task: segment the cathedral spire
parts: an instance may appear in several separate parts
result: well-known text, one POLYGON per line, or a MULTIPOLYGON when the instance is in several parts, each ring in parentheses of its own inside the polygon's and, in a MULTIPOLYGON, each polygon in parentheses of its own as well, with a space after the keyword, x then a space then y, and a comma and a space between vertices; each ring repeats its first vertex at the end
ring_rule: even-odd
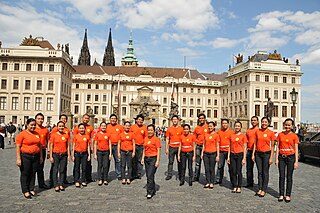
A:
POLYGON ((103 66, 115 66, 114 49, 112 43, 112 41, 111 28, 110 28, 108 40, 107 47, 106 46, 105 51, 103 59, 103 66))
POLYGON ((127 54, 123 57, 121 63, 122 61, 122 66, 124 66, 137 67, 138 65, 138 61, 134 53, 133 42, 132 35, 132 31, 130 31, 129 43, 127 49, 127 54))
POLYGON ((85 33, 82 48, 81 46, 81 50, 78 61, 78 65, 83 65, 90 66, 90 62, 91 58, 89 49, 88 45, 87 36, 87 29, 85 29, 85 33))

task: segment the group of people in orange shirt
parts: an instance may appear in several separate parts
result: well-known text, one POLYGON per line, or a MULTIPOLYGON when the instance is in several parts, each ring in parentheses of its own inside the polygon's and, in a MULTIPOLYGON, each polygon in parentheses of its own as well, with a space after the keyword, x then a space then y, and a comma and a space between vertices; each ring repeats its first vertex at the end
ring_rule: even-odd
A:
MULTIPOLYGON (((65 191, 67 161, 73 160, 74 164, 73 176, 76 187, 86 187, 88 182, 92 181, 92 172, 91 155, 98 163, 98 185, 108 185, 108 176, 111 158, 114 157, 116 177, 124 184, 130 184, 133 179, 140 179, 144 164, 147 180, 147 199, 152 198, 156 194, 155 181, 155 174, 160 164, 160 152, 161 146, 160 139, 155 136, 155 126, 151 124, 147 126, 143 125, 144 117, 138 114, 134 125, 126 121, 122 127, 118 122, 117 114, 110 115, 110 123, 102 122, 97 132, 89 124, 90 116, 86 114, 82 116, 82 122, 73 129, 72 141, 70 145, 71 131, 66 127, 67 115, 61 115, 57 125, 50 134, 47 128, 43 127, 44 115, 39 112, 34 119, 30 118, 26 123, 27 128, 18 135, 16 141, 16 148, 17 164, 21 172, 21 185, 23 196, 29 199, 36 195, 34 189, 36 172, 38 176, 39 188, 50 188, 45 185, 43 171, 44 160, 47 153, 47 145, 49 158, 52 165, 50 172, 50 179, 56 192, 65 191)), ((234 130, 229 129, 229 119, 221 119, 221 129, 215 132, 216 122, 206 122, 205 114, 198 114, 198 124, 192 135, 189 123, 179 126, 179 117, 175 115, 171 118, 172 124, 168 129, 166 133, 165 151, 168 156, 168 167, 166 180, 170 180, 173 175, 173 166, 175 157, 178 163, 178 177, 180 181, 180 186, 184 185, 186 179, 185 175, 187 165, 189 172, 188 183, 191 187, 194 181, 199 181, 202 159, 204 163, 206 181, 204 188, 213 189, 215 184, 222 184, 225 162, 227 162, 233 193, 241 193, 242 179, 242 166, 246 164, 247 187, 253 187, 253 172, 255 162, 258 170, 258 187, 257 196, 262 197, 266 195, 269 178, 269 167, 273 162, 275 146, 277 146, 275 163, 279 168, 279 201, 290 202, 291 198, 293 170, 298 167, 298 137, 292 131, 294 123, 292 119, 286 119, 284 123, 284 131, 277 136, 268 128, 270 122, 267 117, 262 117, 260 129, 258 117, 254 116, 250 119, 252 126, 245 134, 241 132, 242 124, 238 120, 234 124, 234 130), (287 178, 286 195, 284 192, 285 178, 287 178), (195 170, 193 173, 193 162, 195 162, 195 170), (215 168, 217 163, 217 173, 215 168)))

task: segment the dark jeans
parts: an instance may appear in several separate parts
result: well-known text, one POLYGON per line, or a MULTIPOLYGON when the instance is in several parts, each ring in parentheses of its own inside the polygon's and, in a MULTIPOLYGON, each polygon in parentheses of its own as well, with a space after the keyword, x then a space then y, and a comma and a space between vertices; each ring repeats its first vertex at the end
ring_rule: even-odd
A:
POLYGON ((287 179, 286 190, 286 196, 291 196, 292 187, 293 179, 293 175, 295 159, 295 155, 293 154, 294 155, 283 156, 279 154, 278 160, 279 160, 278 168, 279 168, 279 191, 280 196, 284 196, 284 190, 285 182, 285 178, 287 179))
POLYGON ((141 177, 142 172, 143 168, 143 165, 141 163, 143 152, 143 145, 136 145, 135 156, 133 159, 132 166, 132 176, 133 178, 140 177, 141 177))
POLYGON ((269 178, 269 170, 270 164, 269 166, 269 161, 271 154, 270 150, 269 152, 255 152, 255 159, 258 171, 258 189, 264 191, 266 191, 268 186, 269 178))
POLYGON ((38 169, 40 160, 40 154, 33 155, 22 153, 21 154, 21 160, 20 173, 21 171, 20 181, 22 192, 23 193, 29 192, 30 191, 34 191, 35 181, 35 175, 38 169))
POLYGON ((215 152, 204 152, 203 157, 203 158, 205 169, 206 180, 207 184, 214 184, 215 178, 215 171, 216 159, 217 153, 215 152))
POLYGON ((122 168, 121 173, 122 179, 126 179, 131 179, 132 177, 132 151, 122 151, 121 149, 121 162, 122 168), (126 167, 128 168, 127 177, 127 178, 126 177, 126 167))
POLYGON ((54 187, 61 186, 63 186, 63 181, 65 178, 66 174, 66 170, 65 170, 67 163, 68 156, 67 153, 60 154, 54 153, 52 155, 54 160, 53 167, 53 183, 54 187), (59 180, 58 177, 58 170, 59 172, 59 180))
POLYGON ((247 150, 246 159, 246 172, 247 184, 249 185, 253 185, 254 183, 254 175, 253 175, 254 161, 252 159, 252 152, 254 151, 250 150, 247 150))
MULTIPOLYGON (((87 181, 91 181, 92 179, 92 164, 91 157, 92 159, 91 155, 90 153, 90 156, 90 161, 87 161, 86 172, 86 179, 87 181)), ((89 152, 92 153, 92 149, 91 152, 89 152)))
POLYGON ((41 164, 39 160, 39 164, 37 172, 36 172, 37 174, 38 184, 40 188, 42 186, 45 185, 44 176, 44 166, 45 160, 47 156, 47 154, 46 149, 41 149, 43 158, 43 162, 41 164))
POLYGON ((121 178, 121 160, 122 159, 118 158, 118 145, 112 145, 112 153, 115 163, 115 171, 117 178, 121 178))
POLYGON ((97 150, 97 156, 98 164, 97 168, 98 178, 99 181, 104 180, 102 181, 107 181, 108 177, 109 170, 110 166, 110 159, 109 161, 110 150, 105 151, 101 151, 97 150))
POLYGON ((81 181, 82 183, 86 182, 86 170, 87 164, 88 152, 75 152, 74 171, 74 179, 76 183, 79 182, 80 182, 80 165, 81 167, 82 172, 81 177, 81 181))
POLYGON ((168 165, 168 169, 167 176, 172 177, 173 169, 174 158, 176 157, 177 161, 178 169, 178 175, 180 180, 181 167, 181 163, 179 162, 178 161, 178 149, 180 148, 176 147, 169 147, 169 157, 168 155, 169 160, 168 165))
POLYGON ((156 192, 156 190, 155 185, 156 187, 155 180, 155 175, 157 168, 156 169, 155 165, 157 158, 156 156, 152 157, 145 157, 144 160, 145 167, 147 179, 147 194, 154 195, 156 192))
POLYGON ((192 166, 193 162, 192 157, 193 159, 193 151, 189 151, 191 152, 181 152, 180 155, 181 168, 181 172, 180 176, 181 178, 181 182, 183 182, 185 181, 185 177, 187 162, 188 161, 189 178, 189 181, 192 181, 193 175, 193 171, 192 166))
POLYGON ((203 147, 202 145, 196 145, 196 158, 195 163, 196 161, 195 168, 195 172, 194 177, 195 179, 199 179, 200 175, 201 167, 201 160, 202 162, 201 155, 203 147))
MULTIPOLYGON (((224 174, 224 169, 225 163, 228 157, 228 153, 227 151, 224 151, 220 152, 220 154, 219 159, 217 172, 216 177, 216 182, 222 182, 224 174)), ((228 170, 230 176, 230 166, 231 165, 227 164, 228 166, 228 170)))
POLYGON ((230 153, 230 167, 231 165, 230 177, 231 183, 233 188, 238 187, 236 188, 241 188, 242 182, 242 177, 243 179, 242 172, 242 164, 243 156, 244 156, 243 152, 241 153, 230 153))

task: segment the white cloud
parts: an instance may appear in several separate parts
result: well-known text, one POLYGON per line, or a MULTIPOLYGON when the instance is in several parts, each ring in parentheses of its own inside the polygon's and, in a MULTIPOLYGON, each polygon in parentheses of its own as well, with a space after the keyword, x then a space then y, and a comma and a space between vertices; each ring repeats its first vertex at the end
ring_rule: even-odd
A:
POLYGON ((194 58, 197 57, 203 56, 206 53, 200 52, 190 48, 185 47, 183 48, 178 48, 176 49, 181 55, 194 58))
POLYGON ((240 40, 234 40, 226 38, 217 38, 212 42, 212 46, 215 48, 231 48, 235 46, 242 41, 240 40))
POLYGON ((320 119, 320 108, 318 107, 320 104, 320 84, 312 84, 314 85, 303 86, 302 89, 302 100, 303 100, 301 104, 302 110, 302 120, 305 121, 307 120, 312 121, 319 121, 320 119))
POLYGON ((258 50, 264 50, 269 51, 280 48, 281 47, 287 44, 290 38, 288 36, 274 37, 272 36, 270 32, 255 32, 250 35, 247 47, 248 50, 255 52, 258 50))
POLYGON ((300 60, 302 64, 320 64, 320 48, 312 50, 308 50, 307 52, 296 54, 293 56, 291 57, 294 59, 298 59, 300 60))

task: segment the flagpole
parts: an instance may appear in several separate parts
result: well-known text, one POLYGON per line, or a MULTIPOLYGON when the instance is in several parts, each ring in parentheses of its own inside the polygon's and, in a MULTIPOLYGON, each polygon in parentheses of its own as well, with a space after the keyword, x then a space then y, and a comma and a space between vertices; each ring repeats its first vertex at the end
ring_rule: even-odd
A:
POLYGON ((121 105, 120 98, 120 76, 119 74, 118 85, 118 95, 117 93, 118 99, 118 113, 119 119, 118 117, 119 120, 119 124, 120 122, 120 110, 121 106, 119 105, 121 105))

